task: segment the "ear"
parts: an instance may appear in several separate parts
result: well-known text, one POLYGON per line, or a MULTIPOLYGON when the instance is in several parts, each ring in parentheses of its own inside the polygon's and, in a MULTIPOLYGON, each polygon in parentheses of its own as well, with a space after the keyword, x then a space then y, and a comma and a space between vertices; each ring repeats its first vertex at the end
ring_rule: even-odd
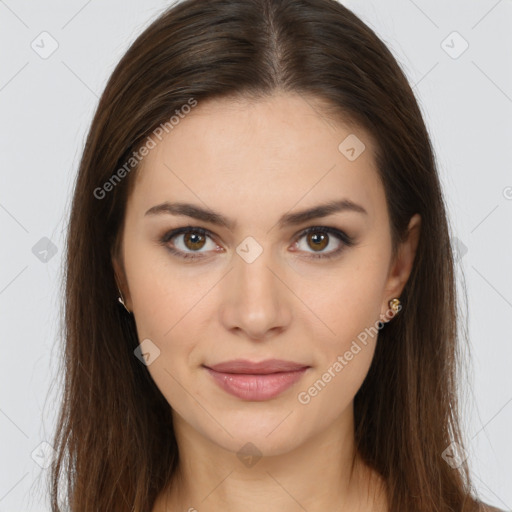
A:
POLYGON ((117 256, 112 256, 112 264, 114 271, 114 275, 116 282, 118 288, 121 292, 126 306, 129 310, 133 310, 128 286, 123 264, 122 263, 117 256))
POLYGON ((394 298, 399 298, 406 284, 412 269, 415 257, 419 239, 421 227, 421 216, 415 213, 410 220, 406 240, 401 243, 398 249, 396 257, 391 263, 384 294, 384 301, 382 308, 381 315, 384 316, 389 310, 389 301, 394 298))

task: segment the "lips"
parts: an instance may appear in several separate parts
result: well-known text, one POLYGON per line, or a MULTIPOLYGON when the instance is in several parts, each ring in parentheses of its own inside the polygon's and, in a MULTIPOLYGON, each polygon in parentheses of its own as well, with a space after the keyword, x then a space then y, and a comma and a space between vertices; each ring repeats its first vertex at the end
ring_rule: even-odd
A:
POLYGON ((238 359, 206 367, 218 372, 238 374, 259 374, 261 375, 282 372, 290 372, 299 370, 308 367, 308 365, 277 359, 271 359, 259 362, 252 362, 247 360, 238 359))
POLYGON ((205 368, 219 387, 228 393, 244 400, 257 401, 263 401, 276 397, 302 378, 309 366, 298 363, 274 359, 256 363, 245 360, 235 360, 222 363, 205 368))

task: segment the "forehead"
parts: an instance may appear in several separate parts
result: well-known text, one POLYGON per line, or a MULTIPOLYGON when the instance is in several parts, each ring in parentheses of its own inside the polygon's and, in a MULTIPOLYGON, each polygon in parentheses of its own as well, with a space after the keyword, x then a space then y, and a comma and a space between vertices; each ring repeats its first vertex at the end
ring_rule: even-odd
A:
POLYGON ((143 159, 130 202, 134 208, 145 211, 159 202, 185 200, 199 204, 203 203, 232 217, 243 216, 254 217, 255 213, 274 211, 277 215, 286 210, 314 205, 322 201, 346 198, 364 205, 370 215, 374 215, 384 204, 384 194, 374 161, 374 145, 369 135, 360 128, 326 116, 313 98, 294 94, 280 94, 260 100, 226 99, 200 102, 187 114, 181 114, 179 121, 143 159))

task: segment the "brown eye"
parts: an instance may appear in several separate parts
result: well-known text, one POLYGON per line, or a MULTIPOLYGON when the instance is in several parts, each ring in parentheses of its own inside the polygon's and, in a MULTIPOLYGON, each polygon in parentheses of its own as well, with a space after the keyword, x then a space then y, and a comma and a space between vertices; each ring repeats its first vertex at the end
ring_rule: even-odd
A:
POLYGON ((195 251, 200 249, 204 246, 206 239, 203 235, 192 231, 185 234, 184 237, 183 242, 188 249, 195 251))
POLYGON ((354 245, 354 241, 350 236, 336 228, 321 226, 314 226, 303 231, 298 237, 294 245, 294 250, 299 250, 306 253, 306 257, 311 258, 321 258, 328 259, 340 255, 346 248, 354 245), (305 243, 302 243, 302 239, 305 239, 305 243), (328 248, 331 250, 324 250, 328 248))
POLYGON ((202 228, 196 227, 188 226, 170 231, 163 236, 160 241, 171 253, 184 259, 205 258, 207 252, 215 251, 218 246, 213 240, 210 232, 202 228), (210 242, 210 247, 207 246, 210 242))
POLYGON ((315 250, 322 250, 328 245, 329 241, 329 235, 324 233, 312 232, 307 235, 307 239, 309 246, 315 250))

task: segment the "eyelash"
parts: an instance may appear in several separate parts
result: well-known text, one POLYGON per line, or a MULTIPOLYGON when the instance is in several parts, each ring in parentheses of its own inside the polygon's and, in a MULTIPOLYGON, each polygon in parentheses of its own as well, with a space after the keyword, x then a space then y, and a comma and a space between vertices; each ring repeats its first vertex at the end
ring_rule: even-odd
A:
MULTIPOLYGON (((313 232, 314 233, 333 235, 342 242, 340 248, 325 254, 320 253, 316 254, 312 253, 305 257, 312 259, 321 259, 325 260, 333 258, 339 255, 346 247, 350 247, 354 245, 354 239, 342 231, 335 228, 324 226, 312 226, 304 230, 297 235, 295 241, 298 241, 305 236, 313 232)), ((204 237, 212 238, 213 234, 210 231, 200 227, 186 226, 169 231, 164 234, 160 241, 171 253, 183 259, 192 260, 201 259, 205 257, 193 253, 187 253, 169 246, 168 242, 176 236, 188 233, 196 233, 204 237)))

